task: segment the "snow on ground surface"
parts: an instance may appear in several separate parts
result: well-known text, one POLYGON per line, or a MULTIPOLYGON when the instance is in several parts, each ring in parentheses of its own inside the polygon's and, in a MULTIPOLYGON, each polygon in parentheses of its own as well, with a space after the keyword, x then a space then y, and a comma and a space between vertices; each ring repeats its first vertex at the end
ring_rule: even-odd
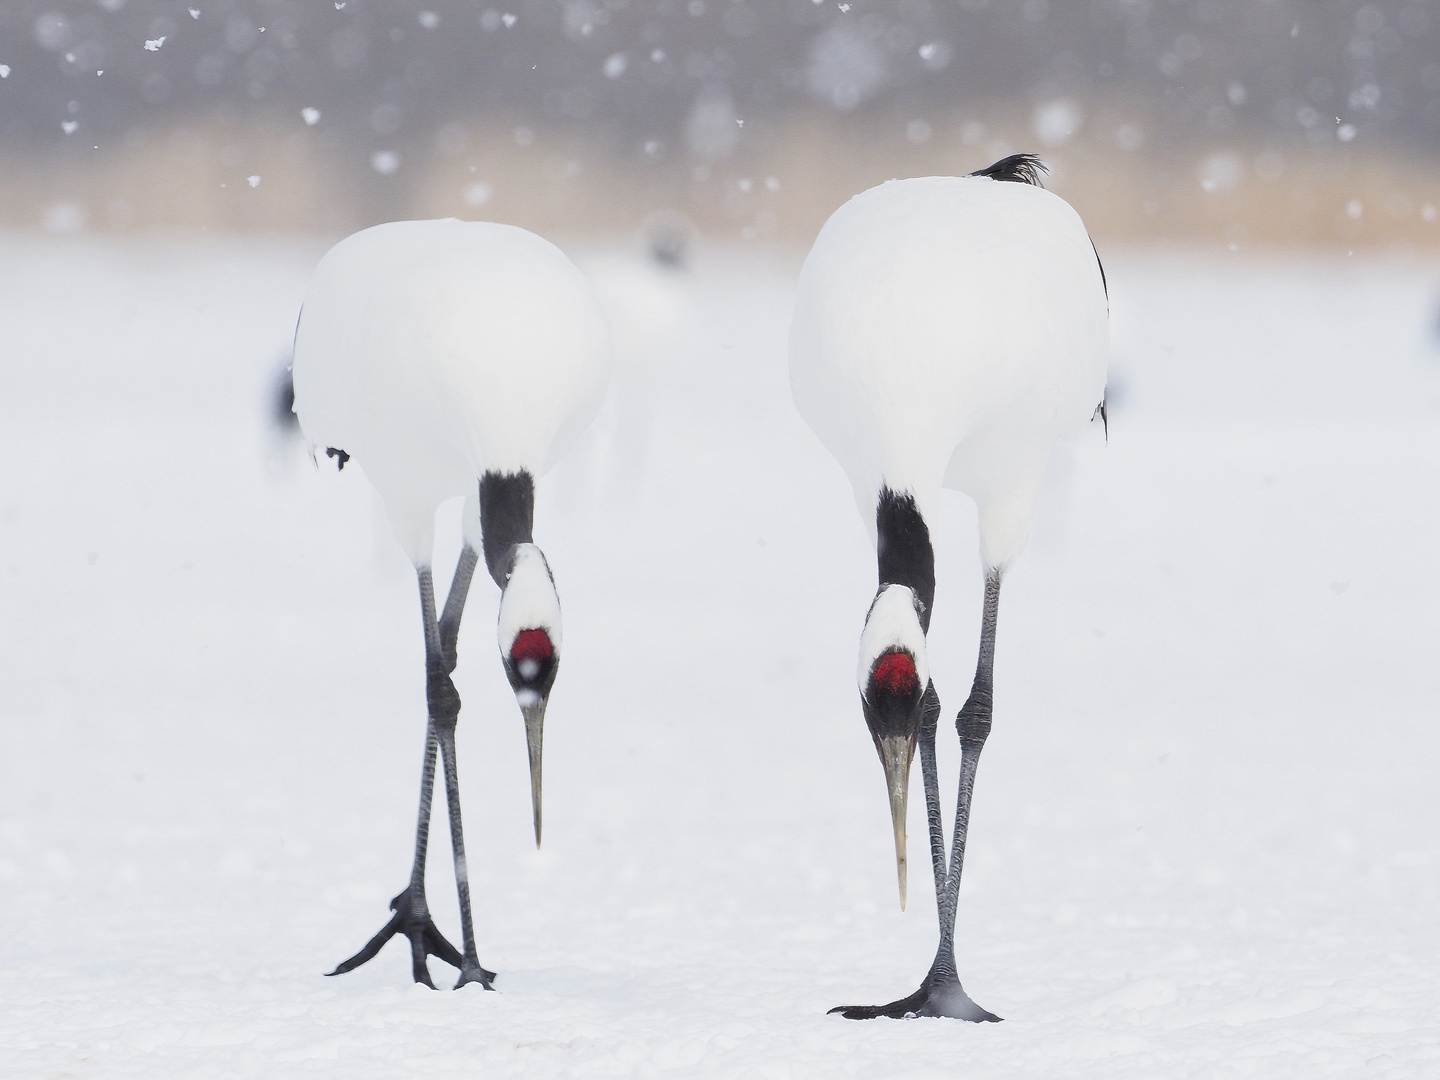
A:
MULTIPOLYGON (((422 645, 413 577, 358 470, 318 469, 266 424, 268 395, 318 243, 64 240, 0 237, 0 1076, 8 1077, 542 1076, 827 1077, 1410 1077, 1440 1072, 1440 731, 1440 350, 1431 335, 1440 269, 1395 261, 1109 253, 1117 349, 1109 444, 1096 424, 1057 466, 1045 515, 1001 597, 995 726, 980 769, 958 937, 964 985, 1005 1023, 842 1021, 826 1008, 907 994, 926 970, 936 935, 929 889, 912 875, 911 911, 899 912, 883 780, 856 701, 852 668, 875 567, 845 479, 789 405, 783 342, 798 257, 708 250, 692 286, 699 331, 655 398, 642 488, 624 491, 637 455, 613 467, 613 411, 539 490, 536 527, 565 604, 566 655, 547 717, 545 850, 532 849, 522 722, 494 651, 495 588, 478 577, 460 646, 460 766, 481 961, 500 972, 499 993, 416 989, 400 944, 345 978, 321 977, 380 927, 408 873, 424 720, 422 645)), ((974 660, 981 593, 971 511, 958 495, 936 523, 940 582, 930 658, 948 715, 962 702, 974 660)), ((445 828, 437 819, 428 893, 441 928, 459 937, 445 828)), ((911 856, 924 873, 923 802, 911 798, 911 856)), ((945 725, 941 766, 952 785, 959 755, 945 725)))

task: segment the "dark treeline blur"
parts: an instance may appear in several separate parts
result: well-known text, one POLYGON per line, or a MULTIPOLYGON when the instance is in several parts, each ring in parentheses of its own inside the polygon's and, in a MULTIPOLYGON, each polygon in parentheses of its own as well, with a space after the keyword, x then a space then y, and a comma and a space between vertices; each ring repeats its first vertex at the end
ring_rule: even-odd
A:
POLYGON ((1127 154, 1175 159, 1174 174, 1210 193, 1275 168, 1273 160, 1355 162, 1381 153, 1424 162, 1440 158, 1440 3, 1409 0, 846 0, 453 0, 0 0, 0 154, 17 187, 37 184, 23 162, 39 160, 83 170, 107 152, 161 155, 167 133, 187 129, 240 185, 250 175, 282 176, 302 158, 329 178, 311 184, 375 217, 413 207, 447 161, 455 164, 452 198, 476 208, 506 194, 496 175, 524 184, 524 173, 494 163, 500 139, 512 155, 538 143, 563 148, 535 169, 549 179, 582 171, 666 191, 719 176, 759 186, 789 141, 822 135, 833 144, 811 156, 825 159, 893 137, 908 152, 931 141, 973 145, 967 164, 996 149, 1080 150, 1123 171, 1127 154), (276 141, 284 141, 289 166, 275 163, 276 141))

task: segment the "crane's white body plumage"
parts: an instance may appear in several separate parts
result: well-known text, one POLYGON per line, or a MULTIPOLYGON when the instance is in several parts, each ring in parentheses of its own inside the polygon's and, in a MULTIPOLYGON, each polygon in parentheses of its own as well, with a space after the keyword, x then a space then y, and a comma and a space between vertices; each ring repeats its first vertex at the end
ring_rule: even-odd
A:
POLYGON ((970 494, 978 506, 982 558, 988 567, 1004 567, 1018 554, 1027 536, 1035 502, 1054 444, 1090 418, 1104 393, 1107 344, 1107 302, 1097 258, 1080 217, 1062 199, 1036 186, 981 177, 933 177, 886 182, 851 199, 828 219, 804 264, 790 342, 791 385, 799 412, 847 471, 873 541, 876 498, 881 486, 912 494, 929 520, 942 487, 970 494))
POLYGON ((603 398, 609 362, 608 330, 590 285, 558 247, 513 225, 450 220, 392 222, 358 232, 335 246, 317 267, 297 331, 294 366, 295 406, 305 437, 316 448, 336 447, 352 455, 379 492, 405 551, 417 565, 429 565, 435 509, 451 497, 466 496, 465 536, 479 548, 476 480, 486 471, 543 473, 591 421, 603 398))

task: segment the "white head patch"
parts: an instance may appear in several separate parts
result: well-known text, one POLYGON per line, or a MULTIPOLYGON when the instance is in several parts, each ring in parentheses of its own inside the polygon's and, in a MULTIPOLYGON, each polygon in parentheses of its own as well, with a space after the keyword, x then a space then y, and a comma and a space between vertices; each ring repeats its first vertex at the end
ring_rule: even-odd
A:
POLYGON ((864 695, 875 661, 884 653, 898 648, 909 652, 914 659, 920 686, 925 687, 929 681, 925 636, 919 620, 920 601, 909 587, 890 583, 880 591, 871 605, 861 637, 857 684, 864 695))
POLYGON ((498 643, 502 653, 508 657, 510 648, 521 631, 534 628, 542 629, 549 635, 557 657, 561 649, 561 615, 559 601, 548 564, 540 548, 532 544, 517 545, 514 561, 500 601, 498 619, 498 643))

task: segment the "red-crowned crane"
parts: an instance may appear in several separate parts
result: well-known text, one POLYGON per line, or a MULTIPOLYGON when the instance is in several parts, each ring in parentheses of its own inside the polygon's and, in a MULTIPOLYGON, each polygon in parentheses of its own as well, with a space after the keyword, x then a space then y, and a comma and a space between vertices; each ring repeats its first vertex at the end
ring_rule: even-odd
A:
POLYGON ((854 197, 827 220, 803 266, 790 341, 790 377, 797 409, 846 470, 877 551, 879 587, 862 632, 858 676, 863 714, 883 766, 889 796, 902 907, 906 892, 906 808, 911 760, 919 743, 940 929, 938 953, 918 991, 886 1005, 837 1007, 846 1018, 945 1016, 974 1020, 999 1019, 970 1000, 958 978, 952 941, 976 766, 991 725, 993 664, 998 596, 1003 575, 1022 549, 1053 447, 1104 408, 1108 307, 1104 272, 1081 219, 1068 204, 1039 185, 1042 164, 1032 155, 1015 155, 969 176, 893 180, 854 197), (957 717, 962 759, 951 851, 946 856, 935 755, 939 699, 929 675, 926 644, 936 585, 929 526, 943 488, 959 490, 976 501, 985 587, 978 665, 970 695, 957 717))
POLYGON ((441 220, 388 223, 355 233, 328 252, 315 271, 297 330, 293 370, 295 406, 307 442, 343 466, 353 458, 378 491, 401 544, 417 570, 424 632, 428 717, 415 851, 409 885, 389 904, 395 915, 364 947, 329 974, 345 973, 369 960, 397 932, 410 940, 414 981, 433 986, 426 961, 432 954, 460 969, 458 987, 475 981, 490 989, 494 975, 478 962, 472 922, 455 759, 455 729, 461 703, 452 681, 461 613, 480 554, 501 592, 497 629, 502 664, 523 716, 528 748, 536 844, 541 838, 541 756, 543 719, 562 651, 560 607, 550 567, 532 536, 535 481, 592 419, 603 397, 609 358, 608 331, 588 282, 558 248, 530 232, 503 224, 441 220), (437 931, 426 904, 424 872, 437 750, 443 761, 464 950, 462 954, 437 931), (431 568, 435 513, 441 502, 464 496, 462 550, 443 609, 437 618, 431 568))

